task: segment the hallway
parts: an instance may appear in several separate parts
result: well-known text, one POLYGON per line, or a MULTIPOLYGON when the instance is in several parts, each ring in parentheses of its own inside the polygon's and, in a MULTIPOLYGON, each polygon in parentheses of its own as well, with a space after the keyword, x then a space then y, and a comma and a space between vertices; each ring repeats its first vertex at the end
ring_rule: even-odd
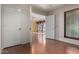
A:
POLYGON ((32 47, 32 54, 78 54, 79 52, 79 46, 73 45, 74 44, 70 44, 63 42, 59 41, 50 39, 45 39, 45 34, 43 33, 44 34, 40 33, 33 33, 32 47))

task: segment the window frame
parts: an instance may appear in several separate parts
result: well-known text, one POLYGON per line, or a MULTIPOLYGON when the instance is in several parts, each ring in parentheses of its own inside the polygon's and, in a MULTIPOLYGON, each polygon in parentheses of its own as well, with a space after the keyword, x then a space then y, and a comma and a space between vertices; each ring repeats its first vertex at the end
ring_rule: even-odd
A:
POLYGON ((79 38, 67 36, 66 33, 66 23, 67 25, 66 20, 66 16, 67 12, 69 12, 79 10, 79 8, 75 8, 77 9, 74 9, 67 11, 64 12, 64 37, 67 38, 79 40, 79 38))

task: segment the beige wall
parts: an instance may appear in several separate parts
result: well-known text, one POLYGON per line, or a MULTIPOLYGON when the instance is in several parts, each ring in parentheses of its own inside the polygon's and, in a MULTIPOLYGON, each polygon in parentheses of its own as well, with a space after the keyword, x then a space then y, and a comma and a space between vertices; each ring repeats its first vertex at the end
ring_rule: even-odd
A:
POLYGON ((37 32, 37 25, 36 21, 32 20, 32 32, 37 32))
POLYGON ((74 44, 79 45, 79 40, 70 39, 68 38, 64 38, 64 12, 70 10, 77 8, 79 8, 79 5, 67 5, 61 8, 59 8, 55 10, 53 10, 53 12, 48 13, 50 14, 54 14, 56 17, 56 39, 59 40, 67 42, 74 44))

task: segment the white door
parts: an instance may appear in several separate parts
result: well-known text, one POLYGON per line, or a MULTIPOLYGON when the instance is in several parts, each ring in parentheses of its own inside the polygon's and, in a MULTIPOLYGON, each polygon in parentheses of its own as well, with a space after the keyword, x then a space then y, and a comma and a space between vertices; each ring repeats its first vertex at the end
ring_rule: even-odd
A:
POLYGON ((30 14, 30 9, 29 5, 5 5, 3 6, 2 7, 2 48, 8 47, 20 44, 24 44, 30 42, 31 37, 30 39, 31 35, 30 33, 31 33, 30 27, 31 27, 30 23, 31 25, 30 14))
POLYGON ((53 15, 48 15, 50 16, 46 16, 46 38, 55 39, 55 16, 53 15))
POLYGON ((21 36, 21 13, 17 11, 17 10, 13 8, 3 7, 2 12, 2 41, 3 47, 7 47, 15 45, 20 44, 21 36))

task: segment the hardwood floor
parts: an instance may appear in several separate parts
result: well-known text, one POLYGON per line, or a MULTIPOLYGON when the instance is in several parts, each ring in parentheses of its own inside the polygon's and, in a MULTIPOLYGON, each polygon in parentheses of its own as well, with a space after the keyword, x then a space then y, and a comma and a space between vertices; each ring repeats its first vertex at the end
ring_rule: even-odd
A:
POLYGON ((3 49, 2 55, 3 54, 79 54, 79 46, 67 43, 55 40, 51 39, 45 39, 45 34, 43 33, 33 33, 33 34, 32 38, 33 36, 32 41, 32 46, 31 48, 30 44, 24 44, 16 46, 15 46, 8 48, 3 49))
POLYGON ((10 47, 6 48, 3 49, 2 54, 31 54, 31 48, 29 43, 27 44, 23 44, 10 47))
POLYGON ((78 54, 79 52, 79 46, 73 45, 74 44, 70 44, 63 42, 59 41, 50 39, 45 39, 45 35, 41 33, 39 34, 33 34, 32 47, 32 53, 35 54, 78 54))

